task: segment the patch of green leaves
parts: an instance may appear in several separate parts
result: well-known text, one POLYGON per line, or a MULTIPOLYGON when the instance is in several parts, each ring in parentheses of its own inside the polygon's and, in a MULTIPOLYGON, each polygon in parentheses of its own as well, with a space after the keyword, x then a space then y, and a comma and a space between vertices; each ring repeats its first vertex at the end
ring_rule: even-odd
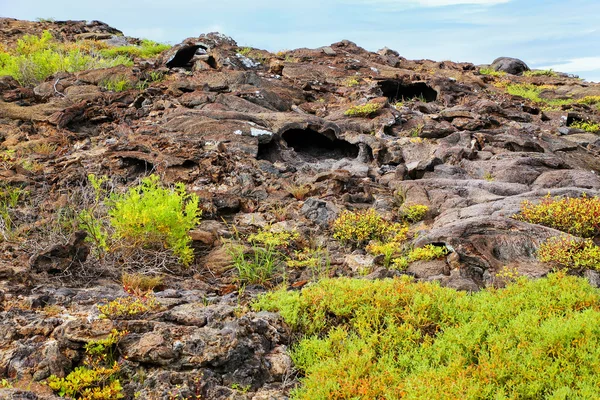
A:
POLYGON ((583 279, 556 272, 543 279, 531 281, 520 278, 504 289, 488 289, 472 294, 446 289, 432 283, 415 283, 407 278, 372 281, 346 278, 326 279, 299 292, 281 290, 261 296, 253 307, 258 310, 278 311, 301 339, 292 349, 292 357, 295 365, 304 376, 299 387, 291 392, 292 399, 489 399, 600 398, 600 382, 596 372, 600 367, 600 292, 583 279))

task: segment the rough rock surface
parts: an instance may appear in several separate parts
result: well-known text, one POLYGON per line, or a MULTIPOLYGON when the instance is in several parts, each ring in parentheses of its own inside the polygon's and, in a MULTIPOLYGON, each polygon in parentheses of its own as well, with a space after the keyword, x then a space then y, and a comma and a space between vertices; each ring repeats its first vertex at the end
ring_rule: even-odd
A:
MULTIPOLYGON (((536 249, 542 241, 561 232, 512 219, 524 200, 536 201, 545 196, 600 196, 600 141, 597 134, 570 128, 574 120, 600 121, 599 106, 576 102, 584 97, 600 95, 600 86, 564 76, 536 77, 518 76, 529 68, 520 60, 501 58, 492 67, 510 74, 500 78, 481 75, 473 64, 406 59, 388 48, 373 54, 346 40, 316 49, 299 49, 279 54, 239 48, 233 39, 213 33, 187 39, 153 60, 136 60, 134 66, 59 75, 32 88, 20 86, 14 79, 0 76, 0 179, 3 185, 28 191, 28 201, 9 210, 13 231, 0 226, 0 377, 14 382, 15 388, 0 388, 0 398, 53 399, 52 391, 40 382, 52 375, 63 376, 82 363, 85 342, 105 337, 113 328, 129 332, 119 344, 120 366, 129 379, 124 387, 127 398, 284 399, 298 380, 286 350, 293 338, 277 314, 251 312, 247 303, 269 288, 254 284, 241 289, 224 242, 263 226, 298 230, 305 244, 330 250, 327 275, 384 279, 401 273, 381 267, 380 260, 360 251, 351 252, 331 237, 331 222, 344 210, 374 208, 386 218, 397 215, 399 196, 406 205, 421 204, 429 207, 426 220, 410 228, 411 245, 444 244, 451 251, 446 259, 411 264, 404 273, 460 290, 474 291, 496 283, 495 275, 506 266, 532 278, 546 275, 551 267, 536 260, 536 249), (66 217, 93 199, 85 184, 87 174, 110 175, 114 190, 128 186, 152 171, 168 183, 183 182, 201 198, 203 222, 191 232, 196 260, 189 269, 177 269, 167 259, 132 258, 126 266, 120 257, 98 257, 77 230, 65 228, 66 217), (122 268, 143 269, 159 263, 167 278, 155 295, 162 309, 135 319, 100 320, 97 305, 125 295, 119 280, 122 268), (143 87, 113 93, 101 87, 100 82, 115 73, 137 79, 152 71, 162 71, 164 79, 143 87), (506 83, 544 85, 544 99, 572 99, 574 103, 553 107, 506 94, 506 83), (368 117, 347 117, 346 109, 369 102, 382 106, 368 117)), ((119 39, 119 31, 99 22, 29 22, 0 18, 0 41, 11 47, 21 35, 49 29, 62 40, 90 39, 134 43, 132 38, 119 39)), ((290 287, 300 288, 316 277, 310 268, 294 268, 286 276, 290 287)), ((578 271, 596 285, 600 284, 597 271, 578 271)))

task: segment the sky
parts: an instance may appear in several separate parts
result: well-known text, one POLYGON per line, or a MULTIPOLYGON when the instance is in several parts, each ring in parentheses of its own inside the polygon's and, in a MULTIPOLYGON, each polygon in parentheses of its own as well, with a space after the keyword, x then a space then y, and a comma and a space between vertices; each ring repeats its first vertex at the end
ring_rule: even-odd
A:
POLYGON ((78 0, 0 0, 0 16, 33 20, 39 18, 101 20, 131 36, 175 44, 188 37, 195 37, 203 33, 218 31, 234 38, 240 46, 249 46, 274 51, 304 47, 313 48, 348 39, 373 52, 387 46, 409 59, 447 60, 488 64, 500 56, 520 58, 532 68, 547 69, 575 74, 589 81, 600 82, 600 0, 303 0, 299 1, 271 0, 104 0, 100 1, 78 0))

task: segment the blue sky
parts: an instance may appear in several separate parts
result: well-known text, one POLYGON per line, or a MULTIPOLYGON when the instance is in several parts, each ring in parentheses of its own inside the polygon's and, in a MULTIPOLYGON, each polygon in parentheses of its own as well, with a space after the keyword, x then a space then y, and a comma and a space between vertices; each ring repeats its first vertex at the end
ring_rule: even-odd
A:
POLYGON ((212 31, 219 31, 233 37, 240 44, 275 51, 300 47, 320 47, 346 38, 369 50, 376 50, 385 46, 395 49, 403 56, 410 59, 426 58, 436 60, 468 61, 478 64, 489 63, 498 56, 509 56, 523 59, 531 68, 547 68, 576 74, 590 81, 600 81, 600 0, 303 0, 299 1, 271 0, 147 0, 143 1, 121 0, 90 1, 86 0, 0 0, 0 16, 24 19, 43 18, 101 20, 121 30, 127 35, 147 38, 174 44, 185 38, 212 31))

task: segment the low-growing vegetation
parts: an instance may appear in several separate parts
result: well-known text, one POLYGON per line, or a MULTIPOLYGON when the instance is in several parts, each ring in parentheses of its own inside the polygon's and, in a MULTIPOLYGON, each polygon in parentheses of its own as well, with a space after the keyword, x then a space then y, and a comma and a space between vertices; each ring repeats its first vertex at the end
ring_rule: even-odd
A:
POLYGON ((274 231, 269 228, 260 229, 256 234, 249 235, 246 241, 250 244, 249 248, 242 244, 236 243, 229 244, 229 251, 233 259, 233 264, 238 274, 238 278, 242 283, 259 284, 268 284, 274 275, 284 267, 287 256, 289 245, 299 237, 298 233, 294 231, 274 231))
POLYGON ((403 218, 407 220, 408 222, 415 223, 423 220, 429 210, 429 206, 418 204, 407 206, 402 209, 402 214, 403 218))
POLYGON ((162 308, 153 293, 150 291, 141 295, 133 295, 117 298, 109 302, 97 306, 102 318, 118 320, 131 319, 136 318, 151 312, 159 311, 162 308))
POLYGON ((345 116, 356 117, 369 117, 373 115, 379 111, 383 107, 382 104, 376 103, 366 103, 368 104, 354 106, 345 111, 345 116))
POLYGON ((134 58, 147 58, 154 57, 171 46, 147 40, 142 40, 139 46, 132 45, 117 47, 110 47, 103 42, 87 40, 70 43, 64 43, 55 39, 49 31, 44 31, 39 37, 34 35, 24 35, 13 49, 0 49, 0 76, 5 75, 13 76, 21 85, 34 85, 59 72, 67 72, 72 73, 86 70, 113 67, 119 65, 132 66, 134 58))
POLYGON ((344 278, 326 279, 299 292, 280 290, 263 296, 253 305, 256 310, 278 311, 301 339, 292 349, 291 354, 295 365, 303 376, 300 386, 292 391, 291 398, 296 399, 485 399, 599 398, 600 394, 597 372, 600 368, 600 292, 583 279, 556 272, 540 280, 518 279, 503 289, 488 289, 472 294, 446 289, 432 283, 414 283, 408 278, 374 281, 344 278))
POLYGON ((402 270, 406 269, 410 263, 417 261, 430 261, 444 257, 448 254, 448 249, 443 246, 435 246, 430 244, 420 248, 414 248, 408 252, 407 256, 400 257, 393 260, 393 266, 395 269, 402 270))
POLYGON ((596 246, 591 239, 580 239, 565 235, 563 236, 551 238, 541 244, 538 250, 538 258, 540 261, 555 264, 561 267, 571 268, 600 269, 600 247, 596 246))
POLYGON ((359 247, 367 243, 371 240, 377 240, 381 242, 395 241, 400 242, 406 239, 407 228, 405 224, 390 222, 386 220, 373 209, 371 207, 369 210, 353 212, 347 210, 342 212, 338 218, 333 222, 333 237, 343 243, 359 247))
POLYGON ((174 188, 166 188, 160 184, 158 176, 152 175, 143 179, 139 185, 129 189, 125 194, 113 194, 108 201, 110 224, 114 229, 114 237, 131 248, 140 247, 156 247, 170 249, 179 259, 182 264, 188 265, 192 262, 194 257, 193 250, 190 246, 191 239, 188 232, 198 224, 202 213, 199 207, 199 197, 194 194, 188 194, 183 183, 176 184, 174 188))
POLYGON ((497 77, 501 77, 506 75, 506 72, 501 71, 497 71, 494 69, 490 67, 484 67, 486 68, 481 68, 479 69, 479 73, 482 75, 492 76, 497 77))
POLYGON ((540 96, 544 90, 550 90, 555 87, 545 85, 541 86, 530 84, 507 84, 505 87, 507 92, 512 95, 522 97, 536 103, 553 107, 558 107, 564 105, 569 105, 573 103, 574 99, 548 99, 540 96))
POLYGON ((0 51, 0 75, 10 75, 23 85, 34 85, 44 80, 57 72, 75 72, 84 70, 113 67, 119 65, 132 66, 132 61, 128 57, 117 55, 108 57, 100 55, 97 51, 101 44, 89 41, 68 44, 59 42, 53 38, 50 32, 46 31, 39 36, 26 35, 19 39, 15 49, 0 51))
POLYGON ((600 131, 600 124, 591 122, 589 121, 575 121, 569 126, 572 128, 584 130, 584 131, 592 133, 596 133, 600 131))
POLYGON ((118 343, 128 332, 113 330, 107 338, 89 342, 85 345, 86 354, 83 365, 75 368, 64 378, 60 378, 54 375, 50 376, 47 381, 48 386, 60 396, 78 400, 107 400, 120 399, 125 397, 119 378, 121 369, 117 361, 118 355, 118 343))
POLYGON ((140 45, 133 45, 105 48, 99 51, 103 57, 110 58, 116 58, 121 56, 131 58, 129 59, 138 58, 152 58, 166 50, 167 50, 172 46, 160 43, 150 40, 145 39, 140 41, 140 45))
POLYGON ((548 70, 535 70, 525 71, 522 76, 534 77, 538 76, 557 77, 558 75, 556 72, 551 69, 546 69, 548 70))
POLYGON ((548 195, 542 199, 537 205, 527 200, 522 203, 520 213, 515 215, 514 218, 526 222, 547 226, 568 233, 582 237, 593 237, 600 234, 600 199, 596 197, 589 197, 585 195, 579 198, 563 197, 565 198, 553 198, 548 195))

